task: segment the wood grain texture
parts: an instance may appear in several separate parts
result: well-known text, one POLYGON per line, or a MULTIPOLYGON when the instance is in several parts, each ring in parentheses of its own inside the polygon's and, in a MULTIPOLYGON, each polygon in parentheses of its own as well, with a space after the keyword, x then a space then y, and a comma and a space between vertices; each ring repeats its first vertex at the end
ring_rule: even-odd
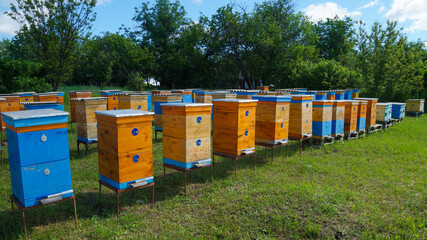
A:
POLYGON ((136 110, 147 111, 148 107, 148 95, 120 95, 119 98, 119 103, 118 105, 119 109, 132 109, 136 110))
POLYGON ((358 104, 360 103, 352 101, 347 101, 345 106, 344 131, 345 132, 347 133, 355 131, 357 126, 357 125, 358 104))
POLYGON ((201 95, 203 94, 196 94, 196 103, 212 103, 212 95, 205 94, 201 95))
POLYGON ((186 163, 198 161, 208 159, 210 159, 211 151, 211 137, 198 138, 190 139, 183 139, 166 136, 163 136, 163 157, 173 160, 186 163))
POLYGON ((48 130, 64 128, 67 128, 67 123, 59 123, 55 124, 50 124, 33 126, 25 127, 20 127, 16 128, 8 124, 5 124, 7 128, 17 133, 33 132, 37 131, 48 130))
POLYGON ((194 115, 186 116, 176 115, 162 114, 163 126, 162 124, 163 132, 163 136, 167 136, 172 137, 184 139, 190 139, 207 137, 211 136, 211 114, 205 115, 194 115), (199 117, 200 122, 201 123, 197 122, 199 117))
POLYGON ((77 127, 77 136, 83 138, 89 139, 96 138, 98 137, 97 132, 97 123, 86 123, 78 122, 76 123, 77 127))
MULTIPOLYGON (((312 101, 308 102, 304 102, 300 103, 296 102, 290 102, 289 128, 289 136, 294 137, 300 138, 307 134, 312 134, 312 101)), ((293 97, 292 98, 293 101, 296 98, 296 100, 303 100, 312 99, 312 96, 308 96, 308 98, 300 96, 302 97, 293 97)))
POLYGON ((75 106, 76 118, 76 122, 85 123, 95 123, 97 122, 95 114, 95 111, 103 111, 107 110, 107 101, 105 100, 88 101, 80 100, 75 100, 77 101, 73 101, 75 106))
POLYGON ((217 129, 213 128, 213 151, 218 152, 230 154, 236 156, 240 156, 242 150, 254 148, 255 146, 255 128, 249 129, 242 129, 237 131, 228 129, 217 129), (246 137, 246 131, 249 132, 246 137))
POLYGON ((213 128, 238 130, 241 129, 254 128, 256 119, 256 102, 241 103, 233 102, 228 102, 214 101, 214 107, 213 128))

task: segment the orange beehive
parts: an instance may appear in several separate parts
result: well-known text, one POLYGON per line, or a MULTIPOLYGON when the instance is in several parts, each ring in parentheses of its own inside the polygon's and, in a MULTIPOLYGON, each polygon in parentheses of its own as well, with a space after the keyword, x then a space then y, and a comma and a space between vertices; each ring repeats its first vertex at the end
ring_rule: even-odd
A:
POLYGON ((358 109, 357 121, 357 125, 356 129, 359 131, 361 130, 365 130, 366 126, 366 118, 368 101, 356 100, 354 100, 359 102, 358 109))
POLYGON ((13 93, 20 96, 20 110, 24 110, 25 108, 25 107, 22 103, 30 102, 34 102, 34 98, 33 95, 37 93, 35 92, 17 92, 13 93))
POLYGON ((74 100, 71 99, 84 98, 88 98, 92 97, 92 92, 90 91, 69 91, 68 94, 69 94, 70 102, 70 110, 71 122, 76 122, 76 114, 74 100))
POLYGON ((369 129, 376 124, 376 111, 378 100, 378 98, 357 98, 353 100, 358 100, 367 101, 366 120, 366 128, 369 129))
POLYGON ((289 124, 289 137, 296 138, 303 138, 307 136, 312 136, 312 107, 313 95, 291 95, 290 111, 289 124))
POLYGON ((218 99, 213 101, 214 110, 213 125, 213 150, 216 152, 228 154, 235 156, 239 156, 246 153, 252 153, 255 149, 255 132, 256 110, 257 100, 229 99, 218 99))
POLYGON ((258 90, 267 91, 269 91, 269 86, 261 86, 257 87, 258 90))
POLYGON ((212 99, 236 99, 237 95, 233 93, 231 93, 224 91, 220 91, 222 92, 213 92, 212 95, 212 99))
POLYGON ((97 133, 97 120, 95 115, 95 111, 105 111, 107 107, 107 102, 108 98, 102 97, 96 97, 92 98, 71 99, 75 104, 76 109, 77 135, 78 140, 85 142, 92 142, 97 141, 98 136, 97 133))
POLYGON ((358 109, 359 101, 351 100, 347 100, 345 101, 345 105, 344 132, 347 134, 349 134, 355 131, 356 131, 357 125, 357 121, 358 109))
MULTIPOLYGON (((7 112, 21 111, 20 110, 20 99, 19 95, 3 94, 5 95, 0 95, 0 99, 1 98, 5 100, 0 100, 0 113, 7 112)), ((2 131, 5 130, 6 126, 3 120, 3 116, 1 115, 0 117, 1 121, 1 125, 2 131)))
POLYGON ((289 114, 290 102, 291 98, 286 96, 254 96, 253 99, 258 100, 256 112, 256 134, 255 132, 256 142, 276 145, 275 144, 285 143, 288 141, 289 121, 289 114))
POLYGON ((122 94, 123 92, 120 90, 101 90, 103 91, 99 91, 100 96, 103 97, 108 97, 107 106, 107 110, 115 110, 119 109, 119 105, 118 96, 122 94))
POLYGON ((34 101, 37 102, 58 102, 59 98, 56 93, 38 93, 34 95, 34 101))
POLYGON ((153 182, 153 165, 152 142, 152 121, 154 113, 145 111, 131 110, 114 110, 110 111, 99 111, 95 112, 98 124, 98 148, 99 176, 101 180, 118 189, 124 189, 133 187, 132 184, 142 182, 146 184, 153 182))
MULTIPOLYGON (((44 99, 50 99, 50 97, 45 98, 45 96, 50 95, 56 95, 56 97, 54 101, 54 102, 58 102, 63 105, 64 105, 64 92, 44 92, 46 93, 39 94, 39 96, 41 100, 40 100, 41 102, 45 101, 44 99)), ((47 100, 49 101, 51 100, 47 100)))

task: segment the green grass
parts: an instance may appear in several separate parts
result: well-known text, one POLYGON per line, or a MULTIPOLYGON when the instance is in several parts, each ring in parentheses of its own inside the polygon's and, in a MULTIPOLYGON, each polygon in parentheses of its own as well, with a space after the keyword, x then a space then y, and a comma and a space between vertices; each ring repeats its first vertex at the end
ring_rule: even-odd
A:
MULTIPOLYGON (((137 191, 133 200, 130 192, 121 194, 121 216, 118 220, 115 215, 115 194, 103 187, 103 209, 99 208, 98 185, 97 147, 92 145, 88 157, 78 156, 76 148, 76 125, 69 126, 69 137, 73 186, 76 196, 79 226, 74 227, 72 201, 64 202, 62 212, 54 205, 28 211, 26 215, 29 238, 36 239, 134 239, 168 238, 179 239, 196 238, 203 239, 220 238, 224 239, 241 238, 248 239, 265 238, 308 239, 312 238, 377 239, 426 239, 427 234, 427 116, 419 118, 408 118, 386 131, 369 135, 365 138, 327 146, 323 149, 305 149, 301 158, 296 144, 291 146, 287 157, 277 154, 273 162, 264 153, 263 148, 258 148, 256 168, 252 168, 250 159, 238 160, 237 178, 234 177, 233 164, 229 159, 216 159, 213 181, 209 180, 209 169, 203 169, 192 173, 188 179, 187 196, 183 195, 183 173, 167 170, 168 187, 164 187, 163 176, 161 134, 159 140, 154 142, 155 204, 149 204, 151 194, 149 188, 137 191)), ((0 239, 24 238, 20 217, 17 213, 18 225, 13 224, 9 199, 11 192, 8 160, 0 170, 0 239)))

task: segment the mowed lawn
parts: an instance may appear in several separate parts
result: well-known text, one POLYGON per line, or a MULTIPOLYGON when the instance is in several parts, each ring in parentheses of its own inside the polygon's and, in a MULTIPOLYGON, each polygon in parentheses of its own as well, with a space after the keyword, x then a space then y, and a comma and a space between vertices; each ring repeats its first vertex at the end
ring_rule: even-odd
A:
MULTIPOLYGON (((269 157, 264 157, 264 148, 257 148, 257 161, 254 169, 249 158, 238 160, 237 178, 235 178, 232 161, 228 159, 216 159, 212 182, 209 176, 209 169, 194 171, 188 179, 187 196, 183 195, 183 173, 167 170, 168 188, 164 184, 163 177, 161 133, 158 140, 153 140, 154 146, 155 203, 150 205, 151 189, 137 190, 133 199, 130 192, 121 194, 121 216, 117 219, 115 213, 115 193, 103 187, 103 209, 101 209, 98 194, 97 146, 92 146, 86 158, 83 152, 78 156, 76 145, 76 124, 69 125, 69 140, 73 186, 76 197, 79 222, 78 227, 74 226, 72 201, 64 202, 61 212, 56 204, 28 211, 26 215, 29 239, 143 239, 162 238, 185 239, 191 238, 208 239, 242 239, 269 238, 302 239, 312 238, 367 239, 380 238, 427 239, 427 115, 419 118, 408 118, 386 131, 369 135, 364 138, 331 145, 321 149, 304 149, 301 158, 296 144, 289 147, 288 157, 278 152, 272 163, 269 157)), ((0 239, 24 238, 21 216, 17 213, 17 226, 13 221, 9 196, 11 192, 7 147, 3 145, 5 164, 0 170, 0 239)))

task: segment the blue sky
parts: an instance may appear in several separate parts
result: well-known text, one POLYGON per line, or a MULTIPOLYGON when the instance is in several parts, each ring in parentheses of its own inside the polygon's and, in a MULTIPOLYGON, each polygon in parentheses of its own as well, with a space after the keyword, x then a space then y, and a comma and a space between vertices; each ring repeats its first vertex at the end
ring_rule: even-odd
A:
MULTIPOLYGON (((376 20, 384 24, 387 19, 399 20, 399 26, 403 28, 405 33, 412 42, 420 39, 427 44, 427 0, 360 0, 356 1, 352 0, 341 1, 337 0, 333 1, 307 0, 305 1, 294 1, 297 10, 311 17, 313 21, 336 15, 341 17, 348 16, 358 20, 362 18, 370 27, 376 20)), ((134 8, 140 6, 142 0, 100 0, 96 8, 97 19, 93 27, 93 33, 98 34, 108 31, 113 32, 117 32, 123 23, 127 28, 133 26, 132 18, 134 15, 134 8)), ((260 3, 263 1, 254 0, 181 0, 180 2, 185 8, 190 18, 197 21, 201 12, 205 15, 210 16, 215 13, 218 8, 232 2, 244 6, 251 11, 255 3, 260 3)), ((5 15, 0 15, 0 38, 8 38, 12 37, 18 26, 5 15)), ((0 0, 0 11, 3 12, 7 10, 12 0, 0 0)), ((151 0, 148 2, 155 2, 151 0)))

